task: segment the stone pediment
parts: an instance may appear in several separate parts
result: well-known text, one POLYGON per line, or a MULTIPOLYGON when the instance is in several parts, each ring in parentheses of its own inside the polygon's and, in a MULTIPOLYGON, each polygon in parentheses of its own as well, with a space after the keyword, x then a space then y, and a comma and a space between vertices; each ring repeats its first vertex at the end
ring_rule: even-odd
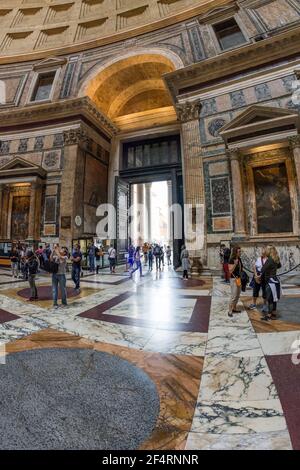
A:
POLYGON ((33 66, 33 70, 37 70, 35 71, 52 68, 57 68, 62 66, 67 62, 67 58, 49 57, 45 59, 44 59, 37 63, 33 66))
POLYGON ((288 117, 293 117, 293 118, 298 116, 298 112, 296 111, 289 110, 276 107, 269 107, 256 105, 250 107, 239 115, 229 123, 227 124, 221 129, 220 134, 227 131, 246 126, 259 123, 260 125, 264 122, 276 119, 285 119, 288 117))
POLYGON ((12 160, 6 163, 2 166, 0 166, 0 177, 7 176, 27 176, 32 175, 39 176, 43 178, 46 176, 46 172, 43 168, 25 160, 19 157, 17 157, 12 160))
POLYGON ((232 144, 244 141, 262 141, 266 139, 277 141, 279 136, 283 138, 288 135, 293 135, 298 133, 300 129, 300 118, 298 112, 293 110, 266 106, 254 105, 245 110, 229 123, 222 127, 219 133, 224 140, 226 144, 232 144))

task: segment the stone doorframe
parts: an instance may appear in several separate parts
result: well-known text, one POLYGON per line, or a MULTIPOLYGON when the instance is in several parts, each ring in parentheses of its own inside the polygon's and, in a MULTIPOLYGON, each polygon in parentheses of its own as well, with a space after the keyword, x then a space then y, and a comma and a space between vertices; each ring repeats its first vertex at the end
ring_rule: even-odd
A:
POLYGON ((252 230, 248 230, 249 207, 255 210, 255 202, 253 202, 253 194, 251 199, 246 201, 245 188, 245 182, 253 193, 253 168, 257 165, 260 153, 262 157, 261 165, 269 165, 273 163, 284 162, 287 169, 293 216, 293 233, 287 234, 291 237, 299 236, 300 231, 299 220, 300 182, 300 119, 298 111, 258 105, 254 105, 244 111, 221 129, 220 134, 225 143, 227 155, 230 159, 233 190, 234 214, 235 227, 234 238, 238 239, 247 237, 258 238, 254 219, 252 230))

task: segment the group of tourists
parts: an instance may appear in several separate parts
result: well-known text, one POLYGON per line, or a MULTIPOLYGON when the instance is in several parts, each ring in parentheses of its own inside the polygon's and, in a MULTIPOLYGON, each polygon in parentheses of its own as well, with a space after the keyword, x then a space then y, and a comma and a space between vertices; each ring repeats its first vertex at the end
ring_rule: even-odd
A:
POLYGON ((129 246, 127 256, 127 269, 129 272, 131 277, 137 271, 139 271, 141 276, 143 276, 143 264, 142 259, 144 259, 144 266, 148 266, 148 270, 151 272, 153 269, 154 259, 156 271, 161 271, 165 265, 165 259, 167 262, 168 267, 173 263, 171 261, 172 251, 170 246, 164 246, 158 243, 144 243, 142 247, 139 246, 135 247, 132 245, 129 246))
POLYGON ((23 280, 28 280, 30 288, 30 296, 28 301, 32 302, 38 300, 38 290, 36 284, 36 275, 42 270, 52 274, 52 285, 53 305, 56 309, 58 306, 58 289, 61 289, 62 306, 67 306, 66 274, 68 269, 67 264, 70 258, 72 265, 72 279, 74 283, 76 292, 80 293, 81 264, 82 260, 82 255, 79 244, 75 246, 71 254, 66 247, 62 247, 58 244, 55 244, 52 250, 49 244, 39 247, 35 252, 27 246, 17 243, 13 245, 10 255, 12 274, 13 278, 19 278, 20 272, 23 280))
MULTIPOLYGON (((257 301, 261 292, 263 301, 262 312, 262 320, 267 321, 272 320, 277 318, 277 304, 281 296, 281 284, 277 272, 281 267, 280 258, 275 246, 262 247, 261 254, 253 264, 253 277, 249 285, 253 290, 253 300, 248 309, 253 310, 257 308, 257 301)), ((249 278, 244 268, 241 258, 241 254, 242 250, 239 246, 235 246, 230 250, 222 245, 223 253, 222 261, 224 274, 224 282, 230 284, 231 290, 231 296, 228 313, 229 317, 233 317, 233 313, 239 313, 237 306, 242 291, 245 291, 249 278)))

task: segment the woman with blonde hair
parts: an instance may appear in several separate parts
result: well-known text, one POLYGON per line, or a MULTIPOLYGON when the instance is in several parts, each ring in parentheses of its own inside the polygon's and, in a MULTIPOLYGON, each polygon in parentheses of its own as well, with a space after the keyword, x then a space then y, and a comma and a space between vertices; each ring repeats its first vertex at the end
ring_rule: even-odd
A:
POLYGON ((277 276, 277 270, 281 268, 280 258, 275 246, 268 246, 266 250, 267 261, 262 268, 261 275, 266 287, 266 299, 268 303, 268 311, 264 313, 262 320, 266 321, 277 318, 276 312, 277 304, 280 299, 281 293, 281 287, 279 278, 277 276))

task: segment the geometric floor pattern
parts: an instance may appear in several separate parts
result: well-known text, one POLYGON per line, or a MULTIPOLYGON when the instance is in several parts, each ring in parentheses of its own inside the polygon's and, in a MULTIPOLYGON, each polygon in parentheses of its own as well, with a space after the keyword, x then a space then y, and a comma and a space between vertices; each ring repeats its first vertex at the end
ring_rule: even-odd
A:
MULTIPOLYGON (((82 293, 71 298, 69 307, 54 310, 49 299, 40 299, 38 303, 29 303, 19 293, 28 287, 26 282, 9 278, 8 271, 0 270, 0 341, 5 345, 7 354, 45 349, 58 349, 61 355, 69 349, 89 349, 111 355, 130 363, 138 370, 142 371, 156 387, 159 404, 158 414, 150 432, 137 446, 141 449, 300 449, 300 408, 298 404, 300 377, 300 367, 295 360, 295 346, 300 339, 300 298, 299 275, 284 280, 282 301, 279 305, 279 319, 263 323, 259 309, 251 311, 247 308, 251 302, 251 289, 242 295, 239 306, 242 311, 231 318, 227 316, 230 289, 217 278, 204 277, 182 282, 179 274, 170 269, 158 274, 153 273, 130 280, 121 267, 114 276, 103 270, 99 275, 85 276, 82 280, 82 293)), ((37 284, 46 292, 51 283, 49 277, 40 275, 37 284)), ((72 281, 68 279, 68 289, 73 289, 72 281)))

